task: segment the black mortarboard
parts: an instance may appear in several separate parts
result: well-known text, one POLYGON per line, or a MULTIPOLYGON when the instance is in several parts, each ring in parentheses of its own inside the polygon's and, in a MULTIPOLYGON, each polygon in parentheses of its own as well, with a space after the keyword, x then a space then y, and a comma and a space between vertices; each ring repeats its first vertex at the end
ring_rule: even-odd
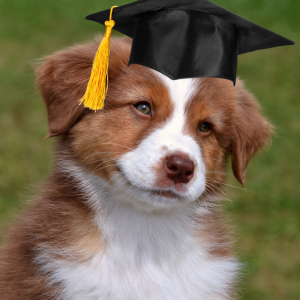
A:
POLYGON ((80 101, 85 101, 85 105, 93 109, 98 109, 102 108, 107 89, 107 83, 105 83, 107 64, 102 64, 103 57, 109 57, 109 39, 112 28, 132 38, 133 42, 128 65, 133 64, 140 64, 158 71, 172 79, 203 77, 214 77, 227 79, 236 82, 237 62, 237 55, 257 50, 287 45, 294 45, 292 41, 247 20, 207 0, 141 0, 120 7, 116 7, 87 16, 86 18, 107 26, 104 41, 97 52, 91 77, 86 93, 80 101))
MULTIPOLYGON (((287 45, 294 45, 292 41, 251 22, 207 0, 141 0, 126 5, 114 8, 113 17, 115 24, 114 29, 132 38, 133 41, 129 64, 140 64, 156 70, 173 79, 200 77, 213 77, 229 79, 235 83, 237 67, 237 55, 257 50, 287 45)), ((109 19, 110 9, 87 16, 86 19, 103 24, 109 19)))

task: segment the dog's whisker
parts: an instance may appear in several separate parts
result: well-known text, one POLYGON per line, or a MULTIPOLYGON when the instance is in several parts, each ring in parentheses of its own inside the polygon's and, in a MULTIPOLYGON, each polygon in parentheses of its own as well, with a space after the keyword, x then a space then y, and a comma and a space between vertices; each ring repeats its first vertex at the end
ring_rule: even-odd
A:
POLYGON ((234 177, 234 175, 232 175, 232 174, 220 171, 206 171, 206 173, 212 174, 217 173, 225 175, 234 177))
POLYGON ((106 144, 111 145, 115 145, 126 148, 127 149, 134 151, 134 149, 120 144, 110 142, 108 143, 102 143, 103 145, 106 144))
POLYGON ((164 218, 167 214, 171 208, 170 205, 169 207, 165 212, 160 220, 161 224, 164 218))
POLYGON ((101 154, 108 154, 106 153, 113 154, 118 153, 119 155, 119 153, 123 154, 125 152, 115 151, 106 151, 104 152, 97 152, 89 155, 84 158, 83 161, 84 161, 93 156, 101 154))
POLYGON ((220 192, 222 193, 225 198, 226 199, 230 201, 226 193, 221 189, 215 186, 211 186, 208 182, 207 184, 207 187, 211 189, 213 191, 211 192, 216 192, 215 189, 216 189, 220 192))
POLYGON ((93 175, 97 172, 103 169, 115 166, 115 164, 111 164, 109 165, 104 166, 100 168, 97 168, 97 167, 90 173, 93 175))
POLYGON ((136 190, 138 189, 133 189, 136 187, 130 183, 128 179, 128 181, 130 184, 130 186, 127 190, 124 195, 125 196, 127 197, 130 192, 133 197, 133 194, 132 193, 136 190))
POLYGON ((101 164, 102 165, 104 164, 102 163, 98 165, 93 169, 92 174, 94 174, 99 171, 101 170, 115 165, 116 164, 110 164, 103 166, 100 168, 101 164))
POLYGON ((211 182, 214 182, 219 184, 224 185, 238 189, 246 191, 250 191, 252 190, 248 190, 243 188, 237 187, 232 185, 217 181, 209 177, 206 178, 211 182))
POLYGON ((124 182, 117 186, 112 192, 113 193, 122 186, 128 182, 130 182, 125 178, 123 178, 124 182))
POLYGON ((131 184, 131 185, 127 190, 124 195, 124 196, 127 195, 126 200, 128 200, 130 196, 132 197, 136 196, 133 194, 138 190, 139 190, 141 185, 137 186, 131 184))
POLYGON ((208 158, 202 157, 203 160, 209 161, 210 160, 218 162, 222 162, 223 164, 224 160, 223 160, 211 158, 208 158))
POLYGON ((114 179, 117 175, 115 172, 107 182, 106 180, 106 182, 102 188, 100 192, 102 194, 105 188, 110 182, 114 180, 114 179))
POLYGON ((81 166, 85 166, 90 165, 96 163, 100 161, 102 162, 102 164, 112 161, 116 161, 116 159, 114 158, 110 158, 112 159, 108 159, 104 161, 102 159, 94 160, 90 162, 84 164, 81 166))

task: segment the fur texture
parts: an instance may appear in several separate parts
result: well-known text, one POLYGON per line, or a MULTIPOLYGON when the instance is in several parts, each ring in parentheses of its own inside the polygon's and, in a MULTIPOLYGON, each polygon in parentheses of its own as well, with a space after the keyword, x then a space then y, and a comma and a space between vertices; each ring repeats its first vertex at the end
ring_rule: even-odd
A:
POLYGON ((259 111, 259 106, 253 96, 246 91, 241 80, 234 88, 231 81, 216 78, 186 79, 173 81, 161 74, 140 65, 127 66, 131 45, 130 38, 112 39, 109 72, 109 87, 104 109, 94 113, 77 104, 88 82, 94 56, 99 42, 74 47, 48 56, 37 70, 37 85, 42 94, 48 113, 49 137, 57 136, 56 160, 53 172, 35 202, 10 231, 0 257, 0 293, 3 300, 30 299, 164 299, 222 300, 234 298, 235 281, 239 266, 230 249, 230 243, 218 207, 222 196, 227 158, 231 155, 233 172, 239 182, 243 184, 247 165, 254 154, 263 146, 271 131, 271 126, 259 111), (192 163, 193 168, 185 182, 170 177, 167 173, 172 171, 165 161, 175 156, 192 163), (136 109, 140 103, 148 105, 151 110, 149 115, 136 109), (202 131, 198 128, 204 123, 209 125, 209 131, 202 131))

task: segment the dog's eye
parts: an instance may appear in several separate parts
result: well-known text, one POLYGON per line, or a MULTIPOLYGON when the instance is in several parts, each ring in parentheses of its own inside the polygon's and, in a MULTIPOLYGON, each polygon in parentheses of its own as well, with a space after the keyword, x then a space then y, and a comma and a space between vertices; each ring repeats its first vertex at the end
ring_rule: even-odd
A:
POLYGON ((200 124, 198 130, 202 132, 206 132, 205 133, 210 131, 211 129, 211 125, 209 123, 205 122, 204 122, 200 124))
POLYGON ((138 103, 140 104, 136 104, 135 106, 138 111, 144 114, 151 115, 151 108, 149 104, 147 103, 138 103))

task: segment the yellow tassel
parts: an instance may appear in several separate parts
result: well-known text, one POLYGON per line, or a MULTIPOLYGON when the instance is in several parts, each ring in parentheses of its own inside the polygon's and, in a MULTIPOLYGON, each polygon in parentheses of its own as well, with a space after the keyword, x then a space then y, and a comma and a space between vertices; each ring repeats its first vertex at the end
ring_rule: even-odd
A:
POLYGON ((103 39, 99 47, 94 59, 92 70, 89 82, 85 93, 83 97, 79 100, 80 104, 84 102, 84 106, 93 110, 97 110, 102 109, 104 105, 104 101, 106 97, 108 86, 108 68, 110 49, 110 40, 112 29, 116 23, 112 19, 112 14, 113 8, 118 6, 113 6, 110 11, 110 16, 109 21, 105 21, 106 29, 103 39))

